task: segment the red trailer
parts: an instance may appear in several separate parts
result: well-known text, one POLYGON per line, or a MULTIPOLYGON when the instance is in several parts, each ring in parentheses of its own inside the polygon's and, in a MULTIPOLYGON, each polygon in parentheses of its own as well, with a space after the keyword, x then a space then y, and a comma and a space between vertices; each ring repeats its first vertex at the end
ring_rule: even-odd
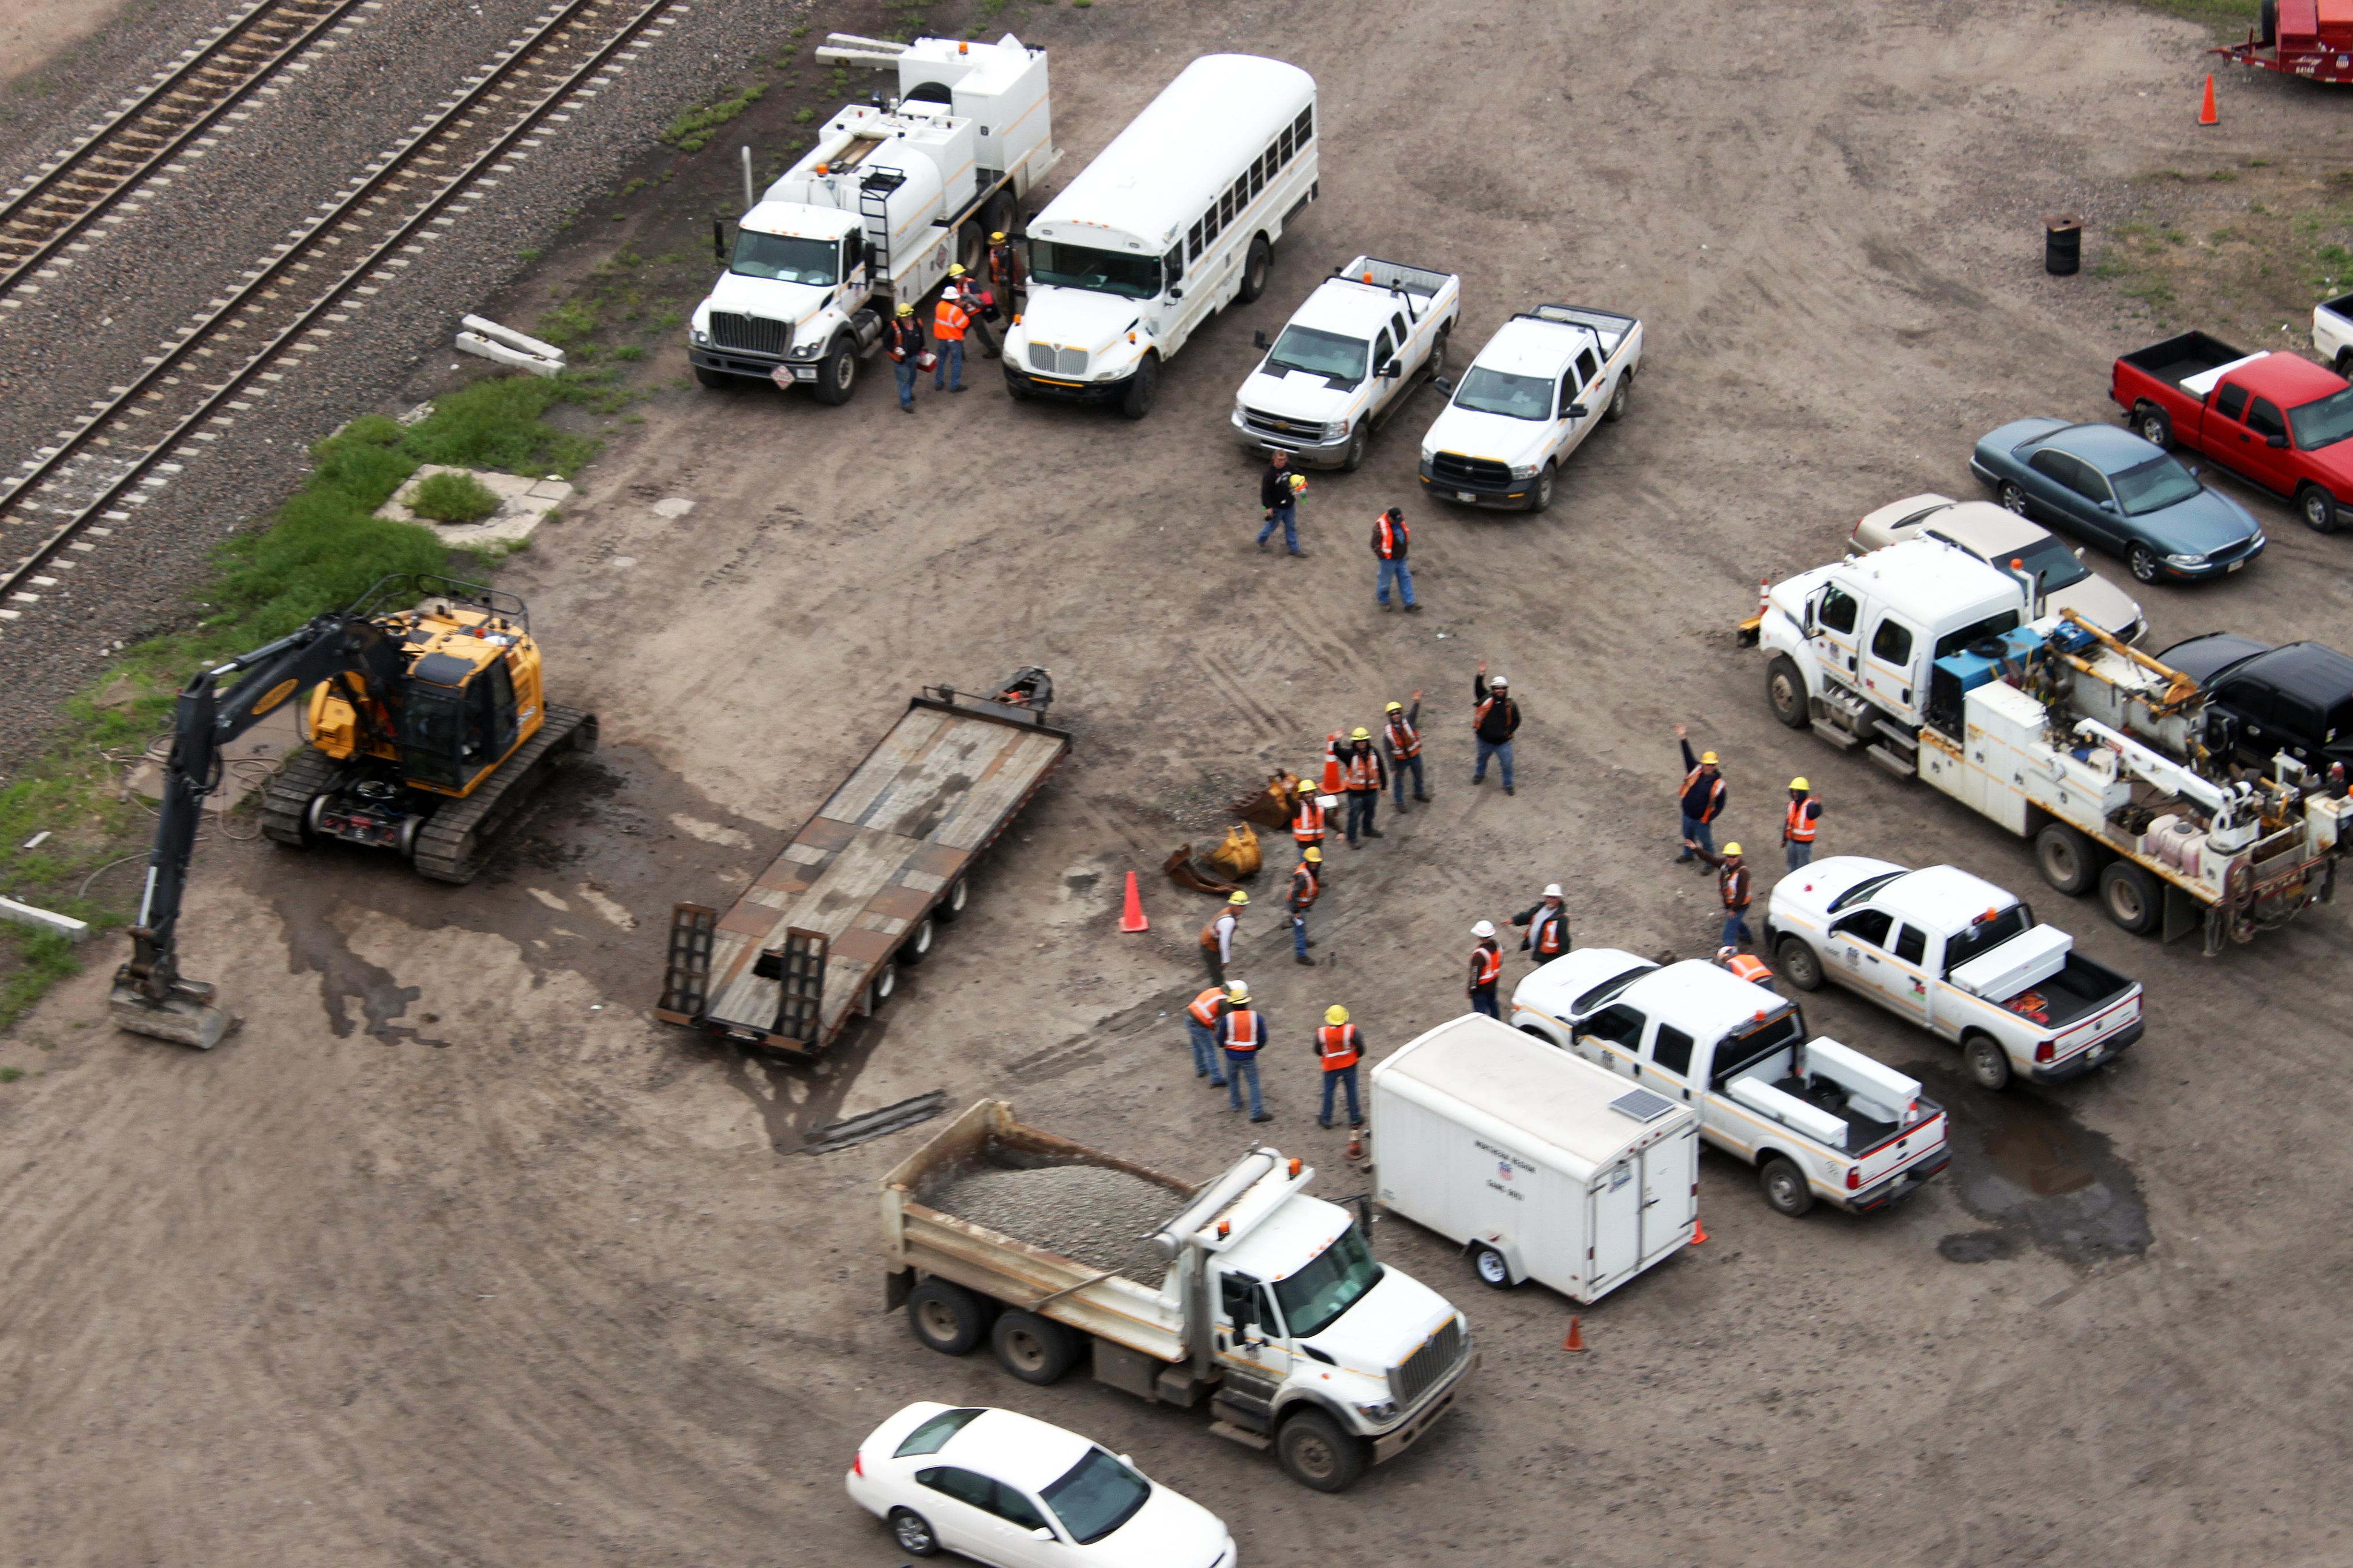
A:
POLYGON ((2263 0, 2258 26, 2251 29, 2246 42, 2211 51, 2239 63, 2325 82, 2353 82, 2353 0, 2263 0))

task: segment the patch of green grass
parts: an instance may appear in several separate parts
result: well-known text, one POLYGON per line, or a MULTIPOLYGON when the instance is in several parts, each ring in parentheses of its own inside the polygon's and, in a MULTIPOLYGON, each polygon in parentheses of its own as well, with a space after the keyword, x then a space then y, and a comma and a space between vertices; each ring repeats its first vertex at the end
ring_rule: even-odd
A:
POLYGON ((595 334, 601 324, 599 314, 576 300, 560 304, 541 315, 536 324, 538 335, 548 342, 563 347, 570 347, 585 341, 595 334))
POLYGON ((2145 7, 2204 24, 2211 28, 2242 36, 2246 27, 2257 20, 2260 0, 2138 0, 2145 7))
POLYGON ((627 182, 616 191, 614 200, 626 200, 640 190, 646 188, 650 182, 645 177, 635 177, 627 182))
POLYGON ((473 524, 494 515, 501 505, 499 496, 470 473, 445 471, 433 474, 419 482, 409 501, 409 509, 419 517, 448 524, 473 524))
POLYGON ((616 360, 627 362, 637 362, 645 358, 647 351, 642 345, 629 344, 616 349, 611 352, 610 357, 616 360))
MULTIPOLYGON (((82 966, 76 955, 74 945, 58 931, 10 926, 9 931, 14 961, 5 980, 0 980, 0 1030, 9 1027, 52 986, 79 973, 82 966)), ((20 1068, 0 1068, 0 1082, 12 1082, 25 1076, 20 1068)))
POLYGON ((526 264, 534 262, 540 258, 543 253, 539 247, 525 247, 518 252, 518 259, 526 264))
POLYGON ((733 97, 684 111, 662 132, 661 140, 689 153, 699 152, 714 139, 720 128, 749 109, 766 90, 765 83, 754 83, 743 89, 733 97))
POLYGON ((792 118, 795 124, 807 124, 815 119, 816 112, 813 107, 804 106, 797 110, 792 118))

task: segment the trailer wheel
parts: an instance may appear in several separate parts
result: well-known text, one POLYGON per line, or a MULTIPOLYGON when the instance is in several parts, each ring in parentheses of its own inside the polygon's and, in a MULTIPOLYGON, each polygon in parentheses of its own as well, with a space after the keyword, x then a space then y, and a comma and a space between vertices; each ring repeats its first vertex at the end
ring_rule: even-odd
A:
POLYGON ((1547 463, 1535 477, 1533 489, 1529 494, 1525 510, 1531 514, 1540 513, 1547 510, 1552 501, 1555 484, 1555 469, 1551 463, 1547 463))
POLYGON ((932 1277, 917 1283, 907 1297, 906 1309, 911 1332, 925 1347, 945 1355, 963 1356, 976 1349, 987 1333, 989 1317, 982 1300, 974 1293, 949 1281, 932 1277))
POLYGON ((933 918, 942 923, 955 923, 964 914, 968 899, 968 885, 965 879, 959 878, 949 888, 934 909, 933 918))
POLYGON ((2297 496, 2297 502, 2302 518, 2316 532, 2326 534, 2335 532, 2338 525, 2337 505, 2331 492, 2319 485, 2306 485, 2297 496))
POLYGON ((1775 949, 1775 969, 1797 989, 1806 992, 1817 991, 1823 984, 1824 977, 1820 959, 1809 944, 1800 937, 1792 934, 1782 937, 1775 949))
POLYGON ((1810 700, 1802 673, 1794 659, 1786 655, 1778 655, 1769 663, 1767 673, 1767 700, 1777 720, 1786 727, 1795 730, 1807 728, 1810 721, 1810 700))
POLYGON ((1076 1363, 1080 1347, 1072 1331, 1062 1325, 1026 1310, 1008 1310, 999 1316, 990 1331, 991 1345, 999 1362, 1016 1377, 1032 1384, 1048 1385, 1059 1381, 1076 1363))
POLYGON ((2169 449, 2174 442, 2169 417, 2163 409, 2151 403, 2142 402, 2136 406, 2132 421, 2134 431, 2148 442, 2161 448, 2169 449))
POLYGON ((886 1521, 900 1549, 911 1556, 926 1557, 936 1555, 941 1549, 935 1533, 927 1521, 913 1510, 902 1507, 890 1510, 886 1521))
POLYGON ((897 982, 897 963, 886 961, 876 972, 867 988, 865 1011, 871 1016, 880 1011, 895 993, 897 982))
POLYGON ((1998 1041, 1987 1034, 1974 1031, 1963 1037, 1961 1047, 1965 1065, 1972 1079, 1989 1092, 2000 1092, 2008 1087, 2013 1076, 2008 1054, 1998 1041))
POLYGON ((1271 247, 1265 237, 1261 234, 1253 236, 1247 252, 1242 273, 1238 288, 1238 299, 1244 303, 1253 303, 1261 297, 1267 286, 1271 264, 1271 247))
POLYGON ((2259 11, 2258 41, 2262 47, 2274 47, 2277 40, 2277 0, 2262 0, 2259 11))
POLYGON ((2078 830, 2063 823, 2048 822, 2035 837, 2036 865, 2048 884, 2065 895, 2079 896, 2092 889, 2097 874, 2098 856, 2090 840, 2078 830))
POLYGON ((1315 1410, 1304 1410, 1284 1421, 1276 1436, 1277 1458, 1286 1474, 1301 1484, 1322 1492, 1335 1493, 1347 1489, 1361 1477, 1367 1464, 1364 1443, 1353 1435, 1343 1431, 1332 1418, 1315 1410))
POLYGON ((2154 879, 2137 864, 2120 858, 2108 864, 2099 874, 2100 900, 2112 921, 2126 931, 2140 936, 2157 929, 2163 907, 2160 891, 2154 879))
POLYGON ((1472 1259, 1475 1272, 1481 1282, 1497 1289, 1510 1289, 1515 1287, 1508 1264, 1500 1252, 1494 1248, 1482 1244, 1473 1247, 1472 1259))
POLYGON ((1120 411, 1124 417, 1132 421, 1141 420, 1148 415, 1156 400, 1157 382, 1160 374, 1158 355, 1148 351, 1138 363, 1127 384, 1120 404, 1120 411))
POLYGON ((858 375, 859 359, 847 334, 837 338, 821 362, 818 379, 810 384, 811 391, 821 404, 839 405, 849 401, 854 390, 858 375))
POLYGON ((898 963, 911 965, 920 963, 929 955, 935 944, 936 937, 934 919, 927 917, 919 922, 901 944, 894 956, 898 963))
POLYGON ((1765 1161, 1759 1168, 1759 1185, 1766 1202, 1776 1212, 1788 1217, 1799 1217, 1809 1212, 1815 1203, 1814 1194, 1804 1174, 1793 1162, 1784 1156, 1775 1155, 1765 1161))

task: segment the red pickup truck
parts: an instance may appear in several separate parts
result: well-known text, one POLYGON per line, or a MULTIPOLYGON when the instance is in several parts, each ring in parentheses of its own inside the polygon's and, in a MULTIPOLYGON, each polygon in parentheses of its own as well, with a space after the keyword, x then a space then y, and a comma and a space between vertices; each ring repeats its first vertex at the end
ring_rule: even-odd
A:
POLYGON ((2160 448, 2178 444, 2207 456, 2245 479, 2293 500, 2306 523, 2319 532, 2334 531, 2353 503, 2353 388, 2344 378, 2290 353, 2245 353, 2203 333, 2191 331, 2124 356, 2113 366, 2111 394, 2137 434, 2160 448))

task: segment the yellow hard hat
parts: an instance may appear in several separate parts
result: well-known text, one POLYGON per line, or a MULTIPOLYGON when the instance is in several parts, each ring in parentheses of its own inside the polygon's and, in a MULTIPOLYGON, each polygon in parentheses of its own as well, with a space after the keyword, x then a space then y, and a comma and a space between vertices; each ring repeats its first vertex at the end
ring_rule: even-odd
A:
POLYGON ((1386 711, 1393 713, 1404 711, 1404 705, 1398 701, 1392 700, 1387 704, 1386 711))
POLYGON ((1792 791, 1809 791, 1810 787, 1809 781, 1803 775, 1792 778, 1788 786, 1792 791))
POLYGON ((1246 1004, 1250 999, 1250 993, 1246 982, 1235 981, 1229 985, 1227 992, 1229 1001, 1237 1004, 1246 1004))
POLYGON ((953 263, 947 268, 946 276, 952 279, 965 276, 966 270, 960 263, 953 263))
POLYGON ((902 302, 896 307, 895 315, 902 317, 912 316, 914 312, 914 308, 913 304, 908 302, 902 302))
POLYGON ((1737 842, 1725 844, 1724 853, 1726 858, 1741 856, 1743 852, 1741 847, 1737 842))
POLYGON ((1324 1016, 1326 1024, 1334 1026, 1345 1025, 1349 1020, 1349 1015, 1345 1006, 1335 1005, 1328 1008, 1324 1016))
POLYGON ((1359 741, 1367 741, 1371 739, 1370 732, 1366 728, 1359 726, 1354 729, 1350 739, 1359 741))
POLYGON ((1323 858, 1320 848, 1311 846, 1304 850, 1303 858, 1307 862, 1320 864, 1323 858))
POLYGON ((1704 765, 1715 765, 1718 763, 1718 758, 1717 753, 1712 751, 1703 752, 1700 761, 1704 765))
POLYGON ((1006 231, 993 231, 990 236, 991 243, 997 243, 1005 241, 1008 237, 1006 231))
POLYGON ((1250 901, 1249 894, 1245 891, 1238 889, 1229 895, 1229 905, 1233 907, 1247 906, 1250 901))

